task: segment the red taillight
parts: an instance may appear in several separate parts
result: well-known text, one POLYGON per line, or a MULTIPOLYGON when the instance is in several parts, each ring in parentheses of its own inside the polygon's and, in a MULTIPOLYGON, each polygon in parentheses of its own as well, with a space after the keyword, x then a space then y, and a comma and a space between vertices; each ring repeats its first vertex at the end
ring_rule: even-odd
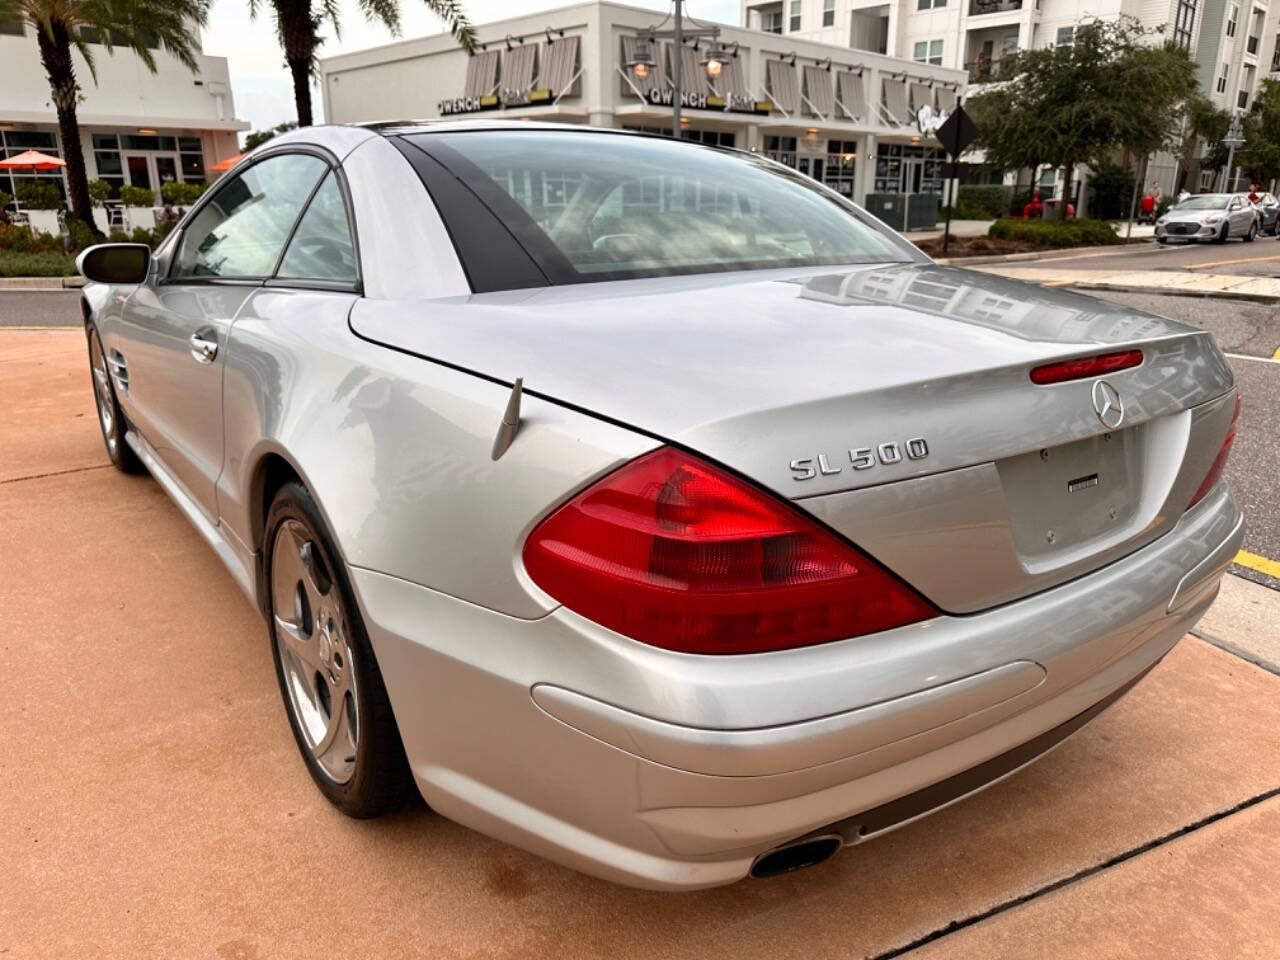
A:
POLYGON ((1030 378, 1034 383, 1044 385, 1085 378, 1099 376, 1140 365, 1143 360, 1142 350, 1137 349, 1130 350, 1047 364, 1031 369, 1030 378))
POLYGON ((1203 481, 1198 488, 1188 504, 1187 509, 1191 508, 1203 499, 1205 495, 1217 485, 1221 478, 1236 436, 1236 427, 1242 405, 1242 396, 1237 389, 1234 410, 1229 428, 1223 443, 1203 481))
POLYGON ((933 607, 877 564, 788 505, 700 459, 672 448, 661 448, 618 469, 555 511, 532 532, 523 549, 526 571, 541 588, 570 609, 617 632, 652 645, 690 653, 719 654, 758 652, 803 646, 880 631, 937 615, 933 607))

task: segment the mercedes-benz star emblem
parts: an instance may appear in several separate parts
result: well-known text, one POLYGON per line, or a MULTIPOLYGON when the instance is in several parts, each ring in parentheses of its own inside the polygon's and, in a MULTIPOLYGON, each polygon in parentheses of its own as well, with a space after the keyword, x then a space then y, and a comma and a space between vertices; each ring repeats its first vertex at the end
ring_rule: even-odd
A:
POLYGON ((1104 380, 1097 380, 1094 384, 1092 390, 1092 398, 1094 409, 1100 421, 1108 428, 1114 429, 1120 426, 1124 417, 1124 407, 1123 402, 1116 388, 1104 380))

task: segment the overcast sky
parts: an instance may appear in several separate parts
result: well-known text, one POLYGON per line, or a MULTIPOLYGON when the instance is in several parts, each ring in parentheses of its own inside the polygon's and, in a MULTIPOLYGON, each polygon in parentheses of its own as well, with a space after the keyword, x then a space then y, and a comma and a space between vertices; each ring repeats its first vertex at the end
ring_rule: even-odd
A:
MULTIPOLYGON (((204 31, 203 46, 205 54, 228 57, 237 118, 247 120, 253 129, 262 129, 296 117, 291 83, 269 14, 250 21, 245 0, 214 0, 208 26, 204 31)), ((386 44, 394 39, 381 25, 368 25, 354 0, 341 0, 343 31, 339 41, 327 27, 321 57, 386 44)), ((463 0, 471 20, 478 24, 567 5, 572 0, 463 0)), ((402 0, 402 39, 440 33, 442 26, 418 0, 402 0)), ((736 24, 739 16, 739 0, 687 0, 686 11, 695 18, 736 24)), ((652 8, 660 12, 669 9, 669 0, 627 0, 631 5, 652 8)), ((317 90, 313 107, 317 122, 323 115, 317 90)))

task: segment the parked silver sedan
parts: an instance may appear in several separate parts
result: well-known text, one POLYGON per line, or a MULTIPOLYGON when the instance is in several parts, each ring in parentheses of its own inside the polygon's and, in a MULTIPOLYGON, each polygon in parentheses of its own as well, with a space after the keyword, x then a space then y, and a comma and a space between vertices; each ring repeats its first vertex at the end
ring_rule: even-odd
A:
POLYGON ((310 128, 271 140, 215 184, 158 250, 110 244, 82 254, 88 351, 106 452, 122 471, 149 470, 215 550, 267 622, 285 709, 304 762, 321 792, 347 814, 364 818, 395 808, 415 786, 438 813, 600 877, 653 888, 694 889, 808 866, 994 783, 1046 752, 1127 692, 1206 611, 1241 540, 1242 516, 1221 478, 1240 405, 1230 366, 1206 332, 1068 292, 936 265, 861 209, 802 175, 754 155, 614 131, 522 124, 448 122, 430 126, 310 128))
POLYGON ((1222 243, 1233 236, 1247 242, 1253 241, 1260 230, 1259 213, 1244 194, 1203 194, 1190 197, 1173 207, 1155 222, 1155 236, 1158 243, 1165 244, 1171 239, 1191 241, 1209 241, 1222 243))

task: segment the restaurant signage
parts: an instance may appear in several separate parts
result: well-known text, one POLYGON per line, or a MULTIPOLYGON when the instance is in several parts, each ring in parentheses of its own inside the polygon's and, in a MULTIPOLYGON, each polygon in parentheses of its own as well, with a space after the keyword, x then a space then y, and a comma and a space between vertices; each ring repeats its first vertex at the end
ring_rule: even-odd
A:
POLYGON ((500 106, 499 98, 494 94, 477 97, 462 97, 445 100, 438 102, 438 110, 441 116, 477 112, 486 110, 495 109, 500 106))
MULTIPOLYGON (((769 114, 774 106, 770 101, 759 101, 731 93, 721 96, 685 91, 680 96, 681 108, 711 110, 740 113, 769 114)), ((651 105, 671 107, 674 102, 674 92, 670 89, 655 88, 648 91, 647 99, 651 105)))

